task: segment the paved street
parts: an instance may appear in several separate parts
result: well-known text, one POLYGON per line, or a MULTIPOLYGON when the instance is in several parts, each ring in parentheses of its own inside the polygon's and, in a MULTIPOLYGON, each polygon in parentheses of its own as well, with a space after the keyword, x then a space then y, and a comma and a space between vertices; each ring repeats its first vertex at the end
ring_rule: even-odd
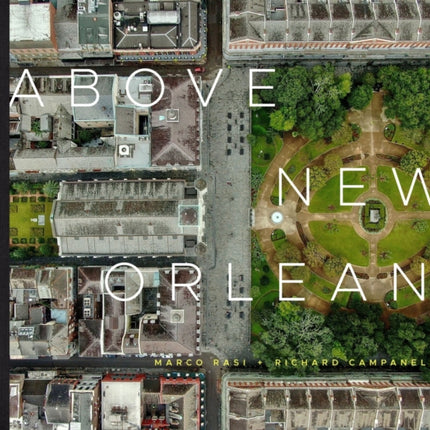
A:
MULTIPOLYGON (((248 85, 248 78, 243 69, 225 70, 206 111, 204 128, 207 132, 208 158, 204 160, 203 173, 208 183, 208 191, 206 205, 207 253, 201 263, 204 274, 204 298, 205 312, 203 338, 205 348, 221 358, 249 358, 250 322, 250 303, 245 301, 229 301, 227 286, 228 263, 232 263, 232 297, 249 297, 251 264, 250 257, 250 152, 246 137, 249 132, 248 85)), ((206 94, 210 89, 205 87, 206 94)))

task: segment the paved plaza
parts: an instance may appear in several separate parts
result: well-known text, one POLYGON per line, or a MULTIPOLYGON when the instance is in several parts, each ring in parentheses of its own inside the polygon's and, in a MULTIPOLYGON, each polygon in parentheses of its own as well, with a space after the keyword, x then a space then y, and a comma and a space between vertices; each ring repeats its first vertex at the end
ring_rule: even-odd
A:
MULTIPOLYGON (((250 329, 250 301, 229 301, 227 286, 228 263, 232 263, 232 297, 249 297, 251 280, 250 239, 250 158, 249 144, 246 139, 250 125, 248 103, 248 76, 243 69, 225 69, 208 106, 205 111, 204 128, 207 132, 208 158, 202 160, 204 177, 208 182, 208 189, 206 205, 207 251, 201 262, 203 271, 205 315, 204 320, 203 340, 207 350, 221 357, 236 358, 242 359, 249 356, 250 329)), ((213 81, 204 88, 205 98, 213 81)))

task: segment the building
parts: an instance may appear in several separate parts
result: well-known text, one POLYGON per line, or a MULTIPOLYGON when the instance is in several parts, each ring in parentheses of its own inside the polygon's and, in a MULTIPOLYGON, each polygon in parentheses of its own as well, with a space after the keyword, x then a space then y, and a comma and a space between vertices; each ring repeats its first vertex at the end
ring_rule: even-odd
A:
POLYGON ((430 428, 430 384, 406 375, 379 376, 349 375, 344 377, 331 375, 327 378, 321 377, 296 379, 292 377, 280 378, 259 374, 237 374, 229 373, 222 378, 222 429, 227 430, 252 430, 300 429, 309 428, 322 430, 330 428, 358 430, 362 429, 409 430, 424 430, 430 428))
POLYGON ((123 421, 136 428, 147 429, 161 428, 166 429, 175 428, 179 430, 199 430, 204 421, 201 416, 203 412, 202 403, 204 399, 204 392, 202 382, 199 377, 184 377, 179 374, 174 377, 168 376, 153 376, 141 374, 107 374, 102 381, 102 430, 117 430, 123 421))
POLYGON ((16 430, 21 429, 22 425, 23 407, 22 391, 24 386, 25 374, 9 374, 9 416, 10 430, 16 430))
POLYGON ((79 0, 77 6, 78 42, 81 48, 81 54, 82 58, 112 58, 112 5, 111 0, 79 0))
POLYGON ((51 2, 43 3, 37 3, 31 0, 25 1, 17 1, 11 0, 9 10, 10 38, 10 62, 22 66, 33 66, 44 63, 56 63, 58 59, 58 51, 54 23, 56 10, 51 2))
POLYGON ((74 255, 78 256, 89 255, 93 256, 102 255, 108 256, 123 255, 195 255, 196 245, 202 240, 204 207, 201 194, 197 189, 181 180, 132 180, 110 181, 93 181, 61 182, 58 197, 54 202, 51 215, 51 223, 54 237, 56 237, 61 256, 74 255))
POLYGON ((178 372, 162 375, 131 372, 126 374, 122 373, 91 374, 79 369, 61 370, 27 371, 26 374, 11 373, 9 405, 10 411, 10 429, 20 429, 37 428, 45 430, 112 430, 138 428, 143 430, 158 429, 198 430, 205 427, 204 405, 205 401, 205 376, 200 373, 182 374, 178 372))
POLYGON ((367 58, 402 58, 409 56, 425 59, 430 43, 430 5, 429 1, 399 0, 378 0, 374 1, 348 0, 307 0, 303 1, 277 0, 228 0, 224 2, 224 54, 227 59, 243 61, 257 58, 280 59, 313 57, 318 58, 344 57, 367 58))
POLYGON ((139 1, 133 0, 113 1, 114 12, 113 14, 114 24, 113 47, 114 54, 119 60, 123 61, 130 57, 140 58, 144 59, 148 56, 161 55, 170 55, 172 59, 176 56, 185 55, 196 55, 203 45, 200 36, 200 29, 205 24, 201 22, 201 4, 200 0, 173 2, 175 1, 159 1, 155 2, 150 0, 139 1))
MULTIPOLYGON (((11 113, 11 130, 22 138, 13 154, 13 163, 16 170, 24 172, 69 171, 109 171, 144 168, 158 170, 170 167, 185 169, 200 169, 201 128, 200 105, 196 90, 189 79, 168 77, 163 79, 164 92, 161 96, 162 87, 160 81, 151 76, 137 76, 129 81, 129 95, 126 90, 128 78, 115 75, 99 75, 95 88, 100 96, 95 106, 71 106, 70 80, 42 77, 34 79, 46 106, 42 110, 35 99, 17 100, 13 111, 23 111, 19 115, 11 113), (161 95, 160 100, 154 106, 149 106, 161 95)), ((75 90, 75 104, 92 104, 95 100, 95 92, 89 88, 79 88, 75 90)), ((95 80, 92 76, 75 75, 75 86, 88 86, 95 80)), ((28 84, 21 86, 22 93, 28 93, 28 84)), ((16 81, 11 81, 10 92, 16 88, 16 81)))
POLYGON ((11 359, 48 357, 59 358, 68 358, 75 353, 76 349, 75 341, 76 331, 74 316, 74 300, 72 284, 73 276, 73 269, 68 267, 29 269, 13 267, 10 272, 10 355, 11 359))
POLYGON ((76 386, 70 391, 71 405, 71 413, 70 430, 97 430, 99 427, 99 422, 101 403, 100 394, 101 376, 99 375, 84 374, 78 382, 76 386))
MULTIPOLYGON (((150 268, 140 269, 144 282, 141 294, 134 299, 126 302, 116 300, 109 295, 104 286, 108 268, 98 267, 79 267, 78 272, 78 301, 77 310, 79 321, 79 355, 85 357, 98 357, 104 355, 116 355, 139 356, 174 354, 182 356, 191 356, 200 353, 200 305, 186 288, 177 288, 175 301, 172 300, 171 270, 167 269, 150 268)), ((112 292, 122 298, 130 297, 138 291, 140 284, 139 278, 135 270, 125 267, 119 268, 110 274, 108 284, 112 292)), ((178 270, 175 276, 176 283, 192 283, 197 275, 193 269, 184 269, 178 270)), ((199 285, 192 288, 198 297, 199 285)))

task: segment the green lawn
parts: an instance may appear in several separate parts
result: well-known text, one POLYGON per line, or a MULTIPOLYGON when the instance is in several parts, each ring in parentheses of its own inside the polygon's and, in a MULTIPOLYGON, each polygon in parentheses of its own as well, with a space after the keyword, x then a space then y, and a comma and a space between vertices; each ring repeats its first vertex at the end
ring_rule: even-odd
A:
MULTIPOLYGON (((387 166, 379 166, 377 170, 378 186, 378 190, 389 197, 395 209, 401 211, 418 211, 429 210, 430 208, 424 192, 423 187, 420 181, 416 181, 408 206, 404 206, 399 190, 392 171, 392 168, 387 166)), ((412 180, 412 176, 397 168, 396 170, 404 195, 407 196, 412 180)))
POLYGON ((378 243, 378 266, 384 266, 391 265, 394 263, 400 263, 406 259, 411 257, 421 250, 430 240, 430 223, 427 221, 429 228, 424 232, 417 232, 411 228, 413 221, 403 221, 401 222, 397 222, 392 230, 388 235, 378 243), (380 254, 385 253, 385 258, 380 254))
MULTIPOLYGON (((324 186, 314 193, 309 206, 309 211, 313 213, 342 212, 351 210, 353 206, 340 206, 340 174, 330 178, 324 186)), ((366 167, 366 172, 344 172, 344 185, 362 185, 365 187, 361 189, 344 189, 344 202, 353 202, 363 193, 369 189, 369 183, 365 180, 368 170, 366 167)))
MULTIPOLYGON (((420 299, 413 291, 409 286, 405 286, 407 287, 400 288, 398 289, 397 296, 397 302, 398 308, 403 308, 420 302, 421 300, 420 299)), ((415 284, 414 284, 419 292, 421 287, 420 282, 415 284)), ((425 283, 427 284, 429 280, 430 279, 426 278, 425 283)))
POLYGON ((324 221, 310 221, 309 227, 316 241, 320 243, 325 249, 335 256, 346 258, 348 262, 359 266, 368 266, 369 262, 369 247, 368 242, 357 234, 350 223, 335 223, 337 226, 337 231, 331 230, 327 230, 324 226, 328 223, 324 221))
MULTIPOLYGON (((327 301, 331 301, 331 299, 335 290, 336 286, 330 282, 319 276, 313 272, 311 272, 311 276, 309 280, 305 285, 307 289, 317 296, 327 301)), ((336 297, 334 301, 335 302, 344 307, 346 307, 351 293, 349 292, 339 292, 336 297)))
POLYGON ((424 129, 403 129, 400 125, 396 125, 395 132, 392 141, 394 143, 402 144, 412 149, 422 150, 422 146, 418 143, 423 137, 424 129))
POLYGON ((253 144, 251 149, 252 153, 252 165, 256 167, 263 167, 262 173, 265 173, 265 171, 273 159, 282 147, 283 143, 282 139, 279 135, 275 135, 272 139, 272 141, 270 144, 266 136, 256 136, 256 143, 253 144))
MULTIPOLYGON (((300 148, 300 149, 290 160, 284 168, 285 171, 292 180, 297 177, 308 164, 315 159, 321 155, 325 154, 335 148, 343 145, 344 144, 333 142, 327 143, 323 140, 318 140, 316 141, 310 141, 300 148)), ((284 192, 288 192, 289 186, 285 181, 285 185, 283 187, 284 192)), ((276 188, 272 194, 277 196, 278 191, 276 188)))
POLYGON ((11 203, 9 211, 10 215, 10 237, 15 242, 17 238, 20 244, 24 238, 27 244, 35 244, 34 240, 41 237, 45 238, 45 240, 52 237, 52 233, 50 219, 50 215, 53 203, 48 201, 42 202, 30 202, 30 196, 27 197, 27 202, 20 201, 11 203), (45 226, 39 225, 37 219, 39 215, 45 215, 45 226))

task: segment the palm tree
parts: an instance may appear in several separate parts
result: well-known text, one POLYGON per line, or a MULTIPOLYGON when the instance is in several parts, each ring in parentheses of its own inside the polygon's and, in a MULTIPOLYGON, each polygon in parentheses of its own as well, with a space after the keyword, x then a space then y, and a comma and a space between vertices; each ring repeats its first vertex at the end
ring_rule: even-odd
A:
POLYGON ((30 186, 28 182, 18 182, 12 184, 12 188, 19 194, 24 194, 28 192, 30 188, 30 186))
POLYGON ((52 198, 56 197, 59 191, 59 186, 58 182, 52 181, 50 180, 43 185, 43 193, 47 196, 52 198))

